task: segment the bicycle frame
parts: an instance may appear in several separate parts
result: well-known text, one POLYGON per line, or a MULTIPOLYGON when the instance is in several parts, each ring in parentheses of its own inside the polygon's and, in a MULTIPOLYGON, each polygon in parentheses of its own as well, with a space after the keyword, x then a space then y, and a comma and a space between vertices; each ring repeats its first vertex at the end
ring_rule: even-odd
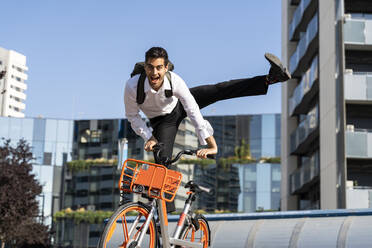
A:
POLYGON ((179 235, 181 234, 182 228, 186 219, 186 217, 189 211, 191 206, 191 202, 186 202, 183 210, 181 214, 173 235, 173 237, 170 237, 168 227, 168 221, 165 202, 161 199, 157 199, 151 202, 151 210, 148 217, 146 221, 142 232, 138 240, 138 247, 140 247, 143 238, 150 224, 151 219, 152 219, 157 207, 160 221, 162 244, 164 248, 174 248, 174 245, 176 245, 197 248, 203 248, 203 244, 192 242, 187 241, 180 239, 179 235))

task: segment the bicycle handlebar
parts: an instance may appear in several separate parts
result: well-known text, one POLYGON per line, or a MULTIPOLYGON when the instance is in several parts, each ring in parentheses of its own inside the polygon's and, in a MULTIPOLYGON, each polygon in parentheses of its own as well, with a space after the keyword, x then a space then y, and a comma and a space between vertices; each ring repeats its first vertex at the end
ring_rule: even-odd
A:
MULTIPOLYGON (((191 149, 183 150, 177 153, 177 155, 172 159, 170 159, 166 157, 164 158, 160 157, 160 152, 163 150, 164 144, 160 143, 153 147, 154 155, 156 157, 155 160, 159 160, 165 165, 170 165, 176 162, 180 159, 182 155, 196 155, 198 149, 192 150, 191 149)), ((211 159, 215 159, 217 157, 213 154, 209 154, 208 153, 207 158, 211 159)))

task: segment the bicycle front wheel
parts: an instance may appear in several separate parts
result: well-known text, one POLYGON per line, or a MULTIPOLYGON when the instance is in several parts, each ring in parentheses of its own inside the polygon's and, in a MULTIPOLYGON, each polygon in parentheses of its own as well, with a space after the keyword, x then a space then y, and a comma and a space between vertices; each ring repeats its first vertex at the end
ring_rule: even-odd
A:
MULTIPOLYGON (((136 247, 138 239, 143 230, 144 224, 148 217, 151 208, 140 202, 135 203, 128 203, 120 206, 110 218, 107 223, 101 236, 99 243, 98 248, 136 247)), ((152 218, 151 222, 145 235, 142 241, 141 247, 156 248, 157 234, 156 227, 154 218, 152 218)))
POLYGON ((203 248, 206 248, 210 246, 210 230, 209 225, 206 219, 203 215, 196 215, 195 218, 199 227, 198 230, 196 226, 192 224, 185 226, 184 227, 181 233, 181 239, 185 240, 185 241, 201 243, 203 244, 203 248))

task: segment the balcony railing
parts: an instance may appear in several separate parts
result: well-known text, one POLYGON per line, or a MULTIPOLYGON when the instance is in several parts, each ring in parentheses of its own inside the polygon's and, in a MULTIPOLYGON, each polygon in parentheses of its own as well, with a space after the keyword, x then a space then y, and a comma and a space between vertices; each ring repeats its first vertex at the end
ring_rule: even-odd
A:
POLYGON ((301 0, 295 11, 293 15, 292 20, 289 26, 289 37, 291 41, 294 37, 293 36, 295 32, 303 17, 303 15, 306 10, 310 4, 311 2, 311 0, 301 0))
POLYGON ((307 145, 305 144, 310 144, 316 137, 316 135, 314 135, 315 131, 318 130, 319 121, 318 106, 315 106, 309 113, 305 118, 299 125, 295 131, 290 135, 291 143, 290 141, 291 154, 303 154, 307 152, 307 145))
POLYGON ((298 5, 300 2, 300 0, 288 0, 290 6, 291 5, 298 5))
POLYGON ((349 131, 348 129, 346 132, 346 154, 347 158, 372 158, 372 130, 370 129, 356 129, 354 130, 348 126, 349 131))
POLYGON ((354 101, 372 101, 372 74, 364 73, 353 73, 353 72, 349 70, 345 73, 344 78, 344 94, 345 100, 354 101))
POLYGON ((300 65, 305 64, 309 62, 307 59, 311 58, 311 54, 308 54, 308 51, 313 51, 316 44, 317 37, 318 31, 318 16, 316 13, 313 18, 311 20, 308 25, 305 33, 300 33, 302 34, 299 42, 295 52, 293 54, 290 59, 290 65, 289 63, 290 71, 293 76, 301 76, 301 75, 298 69, 300 65), (308 55, 304 57, 305 54, 308 55))
POLYGON ((319 152, 315 152, 311 157, 307 157, 300 168, 299 168, 290 175, 290 190, 291 194, 295 193, 296 192, 301 191, 302 188, 307 185, 311 182, 314 181, 312 180, 318 176, 319 176, 319 152))
POLYGON ((288 108, 290 115, 297 114, 303 114, 307 107, 309 102, 317 90, 313 89, 313 85, 314 85, 318 78, 318 55, 313 60, 310 67, 303 76, 301 81, 299 85, 295 89, 292 96, 289 100, 288 108))
POLYGON ((359 48, 360 46, 371 45, 372 45, 372 20, 361 16, 360 17, 352 15, 346 15, 345 17, 344 30, 344 37, 345 47, 348 48, 352 48, 354 47, 359 48))

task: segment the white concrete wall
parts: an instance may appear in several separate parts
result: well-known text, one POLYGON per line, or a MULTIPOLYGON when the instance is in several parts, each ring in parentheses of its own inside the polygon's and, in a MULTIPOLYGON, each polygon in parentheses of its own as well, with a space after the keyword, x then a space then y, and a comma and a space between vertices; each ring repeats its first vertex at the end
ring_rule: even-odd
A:
MULTIPOLYGON (((297 209, 297 196, 291 195, 290 192, 289 176, 296 169, 297 165, 296 157, 290 155, 290 135, 297 128, 296 118, 289 116, 288 107, 288 99, 291 97, 292 93, 297 85, 297 80, 293 79, 282 84, 282 104, 281 127, 281 210, 292 210, 297 209)), ((282 62, 288 69, 289 65, 289 58, 295 49, 295 45, 290 43, 288 37, 288 27, 295 8, 288 5, 288 0, 282 0, 282 62)))
POLYGON ((26 65, 26 57, 23 55, 14 51, 5 49, 0 47, 0 59, 2 63, 0 70, 6 69, 7 73, 3 80, 0 81, 0 92, 3 92, 0 96, 0 116, 24 117, 24 111, 26 107, 25 103, 26 97, 25 90, 27 89, 27 85, 24 81, 28 79, 26 72, 28 69, 26 65))
POLYGON ((320 133, 320 199, 321 209, 333 209, 337 208, 337 188, 339 185, 336 178, 337 172, 337 157, 336 116, 336 96, 335 63, 336 59, 335 24, 335 0, 321 0, 319 3, 319 67, 320 74, 319 83, 319 99, 320 133))

